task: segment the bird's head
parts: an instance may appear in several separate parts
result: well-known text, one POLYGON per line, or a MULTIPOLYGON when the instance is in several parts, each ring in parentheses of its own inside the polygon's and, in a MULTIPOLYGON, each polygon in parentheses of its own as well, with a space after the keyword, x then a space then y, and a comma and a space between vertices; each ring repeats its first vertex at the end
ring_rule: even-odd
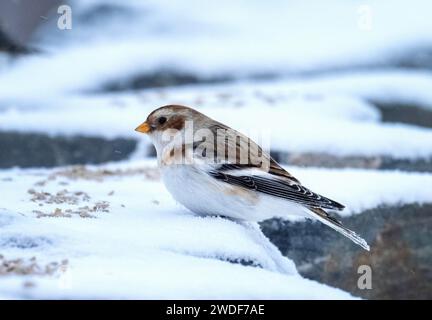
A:
POLYGON ((211 122, 212 120, 201 113, 189 107, 178 105, 168 105, 159 108, 151 112, 145 121, 134 130, 136 131, 147 134, 151 139, 157 149, 164 146, 168 136, 171 136, 177 133, 183 133, 185 129, 186 125, 191 125, 196 128, 202 127, 207 122, 211 122))

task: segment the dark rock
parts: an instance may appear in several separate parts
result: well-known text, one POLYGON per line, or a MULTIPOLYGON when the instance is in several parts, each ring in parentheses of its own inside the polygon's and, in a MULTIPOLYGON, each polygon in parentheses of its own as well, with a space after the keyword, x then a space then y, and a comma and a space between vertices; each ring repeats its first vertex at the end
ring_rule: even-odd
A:
POLYGON ((126 159, 136 148, 137 143, 136 140, 120 138, 112 139, 106 139, 99 137, 92 137, 76 136, 72 137, 58 136, 50 136, 43 134, 11 132, 0 132, 0 168, 17 167, 50 167, 75 164, 96 164, 111 161, 116 161, 126 159))
POLYGON ((110 19, 119 19, 119 18, 124 20, 129 19, 134 16, 134 11, 130 8, 121 4, 109 3, 97 3, 94 5, 92 5, 77 14, 77 19, 78 23, 83 24, 94 24, 107 23, 108 25, 110 19))
POLYGON ((40 26, 44 25, 46 21, 50 19, 56 22, 58 17, 56 8, 62 3, 60 0, 39 0, 37 1, 0 1, 0 52, 4 51, 13 56, 18 56, 24 54, 40 53, 44 51, 39 49, 41 42, 33 42, 33 36, 40 26))
POLYGON ((0 52, 6 52, 13 55, 29 53, 33 50, 31 50, 24 46, 18 44, 14 42, 0 29, 0 52))
POLYGON ((374 157, 354 156, 339 156, 323 153, 293 153, 281 151, 274 151, 270 154, 276 161, 296 166, 305 166, 335 168, 358 168, 379 169, 382 164, 382 158, 378 156, 374 157))
POLYGON ((381 111, 381 120, 384 122, 403 123, 407 124, 411 124, 423 127, 432 128, 432 108, 428 107, 415 105, 396 103, 370 102, 381 111))
POLYGON ((210 84, 226 82, 230 80, 228 77, 200 77, 192 73, 166 70, 159 70, 154 72, 139 74, 125 79, 125 78, 118 80, 112 80, 102 86, 102 91, 107 91, 109 92, 114 91, 133 90, 147 88, 154 88, 176 86, 195 84, 210 84))
POLYGON ((432 70, 432 50, 430 46, 418 46, 413 48, 409 48, 402 50, 399 54, 395 54, 390 60, 390 64, 399 68, 412 69, 421 69, 432 70))
POLYGON ((426 159, 399 159, 382 156, 367 157, 365 156, 348 156, 344 157, 323 153, 292 153, 280 151, 275 151, 270 154, 275 160, 283 164, 288 164, 293 166, 327 168, 352 168, 365 169, 388 170, 398 170, 418 172, 432 172, 432 158, 426 159))
POLYGON ((280 151, 275 151, 270 153, 274 159, 281 163, 297 166, 333 168, 357 168, 383 170, 398 169, 398 170, 418 172, 432 172, 432 158, 424 159, 420 158, 416 159, 400 159, 383 156, 375 156, 371 157, 363 156, 339 156, 322 153, 292 153, 280 151))
POLYGON ((279 220, 270 220, 262 223, 263 231, 284 255, 294 260, 300 273, 306 277, 351 292, 353 295, 371 299, 432 299, 432 204, 419 205, 413 204, 390 207, 381 207, 365 211, 360 214, 341 219, 345 225, 354 230, 365 238, 371 247, 371 251, 367 252, 336 232, 321 223, 308 221, 295 223, 279 220), (372 289, 358 289, 357 282, 360 276, 357 269, 361 265, 369 265, 372 270, 372 289))
POLYGON ((393 169, 405 171, 424 172, 432 172, 432 158, 426 159, 401 159, 383 158, 381 165, 377 169, 393 169))
MULTIPOLYGON (((137 141, 133 139, 120 138, 108 139, 101 137, 69 136, 50 136, 46 134, 13 132, 0 132, 0 168, 6 168, 15 166, 22 167, 52 167, 62 165, 85 164, 93 164, 126 159, 137 147, 137 141)), ((274 158, 281 163, 304 167, 349 168, 384 169, 395 169, 407 171, 432 172, 432 159, 395 159, 387 157, 368 157, 356 156, 340 157, 328 154, 276 152, 271 153, 274 158)), ((145 151, 145 156, 155 157, 156 153, 153 146, 149 146, 145 151)))

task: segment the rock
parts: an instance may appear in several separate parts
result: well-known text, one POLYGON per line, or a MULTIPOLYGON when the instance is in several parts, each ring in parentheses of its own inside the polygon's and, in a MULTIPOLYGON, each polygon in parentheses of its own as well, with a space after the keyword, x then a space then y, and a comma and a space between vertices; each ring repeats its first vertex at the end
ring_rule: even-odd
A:
POLYGON ((133 90, 151 88, 155 88, 186 85, 197 84, 210 84, 226 82, 230 80, 228 77, 207 77, 207 78, 198 76, 192 73, 176 71, 162 70, 157 70, 157 71, 146 73, 142 73, 126 79, 113 80, 107 83, 102 86, 102 91, 106 91, 110 92, 114 91, 133 90))
POLYGON ((410 204, 406 205, 387 207, 378 207, 347 218, 341 219, 345 225, 354 230, 365 238, 371 247, 370 253, 364 250, 326 226, 318 222, 307 221, 294 223, 275 219, 266 221, 261 224, 263 231, 284 255, 294 260, 300 273, 305 277, 345 290, 356 296, 371 299, 432 299, 432 204, 410 204), (370 266, 372 271, 372 289, 358 289, 357 282, 360 276, 357 268, 362 265, 370 266))
MULTIPOLYGON (((101 137, 69 136, 54 136, 38 133, 4 132, 0 131, 0 150, 7 150, 0 154, 0 168, 6 168, 15 166, 24 167, 52 167, 60 165, 87 164, 95 164, 110 161, 117 161, 127 159, 133 152, 137 151, 138 140, 123 138, 109 139, 101 137)), ((272 155, 280 163, 297 166, 335 168, 397 169, 407 171, 432 172, 432 159, 396 159, 378 156, 372 157, 355 156, 341 157, 328 154, 314 153, 290 153, 276 150, 272 155)), ((152 157, 156 156, 154 147, 149 145, 143 152, 147 156, 152 157)))
POLYGON ((386 156, 374 156, 370 157, 364 156, 339 156, 321 153, 292 153, 281 151, 274 151, 271 154, 274 159, 279 162, 285 164, 289 164, 295 166, 304 166, 332 168, 355 168, 383 170, 392 169, 397 169, 405 171, 426 172, 432 172, 432 158, 426 159, 419 158, 417 159, 399 159, 386 156))
POLYGON ((15 56, 23 54, 40 53, 39 49, 31 47, 29 45, 38 47, 40 43, 34 36, 38 28, 44 25, 47 20, 57 21, 58 16, 57 12, 57 8, 62 2, 58 0, 41 0, 37 1, 0 1, 0 52, 3 51, 15 56))
POLYGON ((92 137, 76 136, 72 137, 56 136, 49 136, 44 134, 9 132, 0 132, 0 164, 0 168, 17 167, 50 167, 75 164, 94 164, 125 159, 136 149, 137 142, 135 140, 122 138, 110 139, 106 139, 99 137, 92 137))
POLYGON ((410 48, 403 50, 398 54, 393 54, 393 56, 390 60, 389 64, 393 67, 401 68, 406 69, 423 69, 430 70, 432 67, 432 49, 428 45, 424 46, 418 46, 410 48))
POLYGON ((344 157, 321 153, 299 153, 279 151, 274 151, 270 154, 276 161, 296 166, 311 166, 316 167, 339 168, 359 168, 378 169, 382 166, 382 161, 381 157, 348 156, 344 157))
POLYGON ((415 125, 423 127, 432 128, 432 108, 423 106, 398 103, 394 103, 372 102, 381 112, 381 121, 386 122, 399 123, 403 123, 415 125))
POLYGON ((76 17, 79 24, 84 25, 89 25, 105 23, 108 24, 111 22, 109 20, 117 19, 121 19, 126 22, 128 18, 129 19, 134 18, 134 12, 131 8, 127 6, 122 4, 112 3, 95 3, 95 4, 83 7, 82 11, 77 12, 76 17))
POLYGON ((21 54, 25 53, 29 53, 30 50, 27 48, 14 42, 0 29, 0 52, 6 52, 13 55, 21 54))

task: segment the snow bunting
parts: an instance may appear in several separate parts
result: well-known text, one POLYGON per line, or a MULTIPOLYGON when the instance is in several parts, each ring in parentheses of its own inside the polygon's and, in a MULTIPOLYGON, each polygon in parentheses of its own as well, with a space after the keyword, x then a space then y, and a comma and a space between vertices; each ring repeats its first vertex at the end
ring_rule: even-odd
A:
POLYGON ((285 170, 267 153, 251 139, 223 124, 214 120, 191 108, 178 105, 167 105, 159 108, 150 113, 146 121, 139 126, 135 130, 149 135, 157 151, 158 164, 161 170, 162 179, 168 190, 176 200, 195 213, 202 215, 217 215, 244 221, 260 221, 275 217, 294 215, 316 219, 344 235, 368 251, 368 243, 354 232, 345 227, 337 220, 329 215, 325 210, 342 210, 344 205, 313 192, 304 186, 293 176, 285 170))

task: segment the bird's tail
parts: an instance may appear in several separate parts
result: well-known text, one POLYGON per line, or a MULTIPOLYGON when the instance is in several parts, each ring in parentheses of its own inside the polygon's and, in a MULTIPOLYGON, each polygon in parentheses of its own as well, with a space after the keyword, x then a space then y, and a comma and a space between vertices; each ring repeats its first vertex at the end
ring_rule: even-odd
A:
POLYGON ((318 208, 309 208, 313 214, 314 212, 313 217, 317 219, 331 228, 337 231, 345 236, 355 243, 363 248, 369 252, 370 248, 366 241, 358 235, 353 231, 343 226, 341 222, 332 217, 330 217, 328 213, 322 209, 318 208))

